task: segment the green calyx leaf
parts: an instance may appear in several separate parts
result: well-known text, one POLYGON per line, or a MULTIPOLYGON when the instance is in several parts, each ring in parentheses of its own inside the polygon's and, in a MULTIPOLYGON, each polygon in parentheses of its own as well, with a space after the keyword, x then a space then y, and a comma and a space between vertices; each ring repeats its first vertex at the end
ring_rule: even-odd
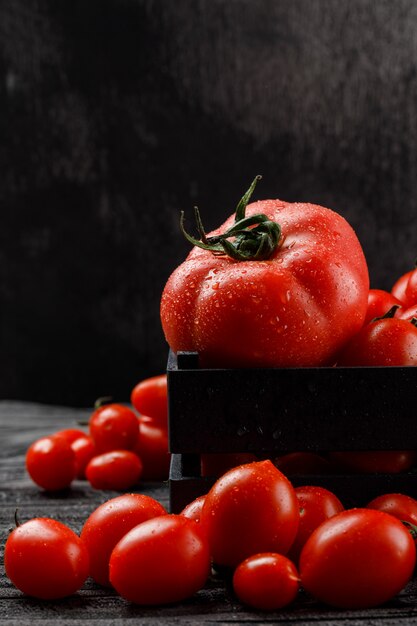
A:
POLYGON ((271 220, 264 214, 257 214, 249 217, 245 216, 246 207, 261 176, 256 176, 249 188, 237 204, 234 224, 224 233, 210 237, 206 235, 198 208, 194 208, 197 227, 200 239, 195 238, 186 232, 184 225, 184 211, 181 212, 180 221, 180 228, 186 239, 193 245, 209 251, 216 255, 226 255, 238 261, 255 260, 266 260, 271 256, 278 246, 281 238, 281 228, 279 224, 271 220))

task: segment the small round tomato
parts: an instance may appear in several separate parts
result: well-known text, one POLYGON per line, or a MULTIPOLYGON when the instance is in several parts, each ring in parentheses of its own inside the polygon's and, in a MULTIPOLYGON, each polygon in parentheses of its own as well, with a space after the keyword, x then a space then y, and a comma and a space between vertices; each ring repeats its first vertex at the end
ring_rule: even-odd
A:
POLYGON ((98 453, 121 449, 132 450, 136 445, 138 440, 139 434, 138 420, 134 412, 129 408, 125 406, 117 404, 109 404, 100 407, 94 411, 89 420, 89 426, 90 434, 95 444, 98 453))
POLYGON ((342 366, 417 366, 417 328, 409 321, 390 317, 377 320, 366 325, 347 343, 337 358, 337 365, 342 366))
POLYGON ((181 601, 191 596, 204 586, 210 572, 210 554, 207 539, 197 523, 180 515, 165 515, 142 523, 126 534, 118 543, 111 554, 110 563, 110 582, 121 596, 129 601, 144 605, 164 604, 181 601))
POLYGON ((61 598, 71 595, 81 588, 88 575, 89 567, 88 553, 80 539, 70 528, 55 520, 47 518, 35 518, 17 527, 9 536, 5 545, 4 560, 6 574, 17 588, 28 595, 41 599, 48 600, 61 598))
POLYGON ((405 586, 412 576, 416 559, 416 549, 411 535, 402 523, 394 517, 381 511, 369 509, 350 509, 335 516, 322 523, 312 534, 305 544, 300 557, 300 575, 302 586, 314 597, 327 604, 342 608, 369 608, 383 603, 394 597, 405 586))
POLYGON ((71 446, 75 454, 76 462, 77 474, 77 478, 81 479, 85 478, 85 470, 90 460, 97 454, 96 450, 95 445, 91 437, 85 435, 82 437, 80 437, 74 440, 71 446))
POLYGON ((167 393, 167 376, 164 374, 145 379, 139 382, 132 391, 131 396, 131 401, 136 410, 142 415, 152 417, 156 424, 167 427, 168 406, 167 393))
POLYGON ((329 457, 341 470, 359 473, 397 473, 409 470, 417 461, 417 451, 344 451, 342 452, 329 452, 329 457))
POLYGON ((365 319, 364 324, 368 324, 376 318, 383 317, 393 306, 397 306, 401 307, 402 304, 400 300, 387 291, 379 289, 370 289, 368 295, 368 306, 365 319))
POLYGON ((218 565, 235 567, 246 558, 259 552, 287 552, 296 536, 299 520, 299 510, 297 498, 290 482, 270 461, 266 460, 239 466, 229 471, 215 483, 208 493, 202 511, 201 522, 207 532, 214 562, 218 565))
POLYGON ((74 452, 65 438, 51 436, 42 438, 34 442, 28 449, 26 456, 26 468, 32 480, 39 486, 48 491, 55 491, 67 488, 76 477, 76 461, 74 452))
POLYGON ((269 611, 280 609, 289 604, 296 598, 299 588, 299 577, 296 567, 289 559, 282 555, 274 553, 261 553, 247 558, 236 569, 233 576, 233 589, 241 602, 253 608, 269 611))
POLYGON ((408 495, 397 493, 389 493, 377 497, 367 504, 367 508, 379 510, 392 515, 401 521, 410 523, 415 526, 417 525, 417 500, 408 495))
POLYGON ((239 465, 246 464, 257 460, 257 457, 252 453, 210 453, 208 454, 200 454, 201 462, 201 476, 209 476, 220 477, 229 470, 239 465))
POLYGON ((307 540, 312 533, 322 522, 344 510, 344 506, 340 501, 335 494, 324 488, 316 486, 303 486, 295 488, 295 492, 299 503, 300 515, 300 521, 297 534, 288 554, 289 558, 297 564, 302 549, 307 540))
POLYGON ((142 473, 142 461, 136 454, 131 451, 125 450, 116 450, 93 457, 87 465, 85 472, 86 476, 92 487, 96 489, 121 491, 129 489, 138 483, 142 473))
POLYGON ((308 452, 292 452, 275 458, 273 462, 278 469, 287 476, 297 474, 326 474, 331 473, 332 469, 330 462, 328 460, 316 453, 308 452))
POLYGON ((398 279, 392 288, 391 293, 403 303, 404 307, 409 307, 417 303, 417 268, 405 273, 398 279))
POLYGON ((125 494, 109 500, 93 511, 85 523, 81 533, 81 539, 88 551, 90 559, 90 574, 97 583, 104 586, 109 586, 109 563, 111 554, 115 546, 124 535, 137 525, 152 518, 166 514, 164 507, 158 502, 149 496, 140 494, 125 494))
POLYGON ((140 435, 134 451, 138 454, 142 461, 143 465, 143 470, 142 479, 146 481, 162 481, 167 479, 169 474, 170 460, 170 454, 168 448, 168 434, 166 428, 160 426, 154 422, 152 418, 144 417, 140 417, 139 424, 140 435))
POLYGON ((182 515, 197 522, 200 522, 201 518, 202 509, 205 501, 206 496, 204 495, 198 497, 187 505, 181 512, 180 515, 182 515))
POLYGON ((72 444, 73 442, 81 437, 85 437, 89 435, 80 429, 70 428, 55 432, 51 436, 55 437, 64 438, 68 443, 72 444))

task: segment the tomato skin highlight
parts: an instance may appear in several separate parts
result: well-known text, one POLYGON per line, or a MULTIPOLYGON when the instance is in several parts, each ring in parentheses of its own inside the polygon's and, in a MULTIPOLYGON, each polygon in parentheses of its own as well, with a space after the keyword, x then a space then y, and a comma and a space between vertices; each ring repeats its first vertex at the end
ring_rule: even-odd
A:
POLYGON ((278 610, 289 604, 296 598, 299 588, 299 577, 296 567, 289 559, 282 555, 274 553, 262 553, 249 557, 237 566, 233 576, 233 588, 240 601, 250 607, 266 611, 278 610))
POLYGON ((167 427, 168 411, 167 384, 167 375, 163 374, 142 380, 134 387, 131 393, 131 403, 140 414, 145 416, 152 417, 155 423, 161 426, 167 427))
POLYGON ((215 483, 206 496, 202 511, 201 520, 208 537, 213 560, 218 565, 235 567, 246 558, 259 552, 277 552, 285 554, 295 538, 299 522, 299 510, 297 498, 290 481, 268 460, 242 465, 230 470, 215 483))
POLYGON ((132 450, 137 444, 139 434, 139 430, 137 418, 135 414, 130 408, 117 404, 109 404, 100 407, 94 411, 89 420, 89 425, 90 435, 94 442, 98 453, 106 452, 116 450, 132 450))
POLYGON ((384 603, 392 598, 403 589, 412 576, 416 559, 416 551, 414 542, 409 532, 400 521, 384 512, 370 509, 350 509, 328 519, 315 530, 307 541, 301 553, 299 570, 302 586, 315 598, 332 606, 349 609, 374 607, 384 603))
POLYGON ((110 557, 110 582, 119 594, 128 601, 143 605, 156 605, 177 602, 190 597, 204 586, 210 572, 210 554, 207 540, 196 522, 179 515, 165 515, 142 523, 126 534, 115 547, 110 557))
POLYGON ((93 457, 90 461, 87 466, 85 471, 86 477, 94 489, 124 491, 138 484, 140 477, 141 479, 143 465, 141 460, 137 455, 130 451, 126 450, 115 450, 93 457))
POLYGON ((109 563, 111 554, 118 541, 134 527, 147 520, 167 513, 163 506, 151 497, 141 494, 124 494, 107 501, 94 510, 84 524, 80 537, 89 554, 90 562, 90 574, 97 583, 103 586, 110 586, 109 573, 109 563))
POLYGON ((81 588, 89 573, 89 563, 88 552, 79 538, 70 528, 55 520, 47 518, 35 518, 17 527, 9 536, 5 546, 4 561, 6 574, 17 588, 24 593, 33 597, 45 600, 59 599, 73 594, 81 588))
MULTIPOLYGON (((202 367, 282 367, 323 365, 333 362, 333 355, 362 327, 366 312, 369 278, 365 257, 354 231, 342 217, 329 209, 307 203, 289 203, 278 200, 266 200, 249 204, 246 211, 247 217, 261 213, 282 226, 282 244, 267 261, 236 261, 226 256, 215 256, 209 251, 194 247, 186 259, 170 276, 163 292, 161 302, 161 320, 166 339, 173 351, 198 351, 202 367)), ((207 235, 212 236, 224 231, 235 223, 233 215, 218 229, 207 235)))
POLYGON ((67 488, 75 478, 77 470, 76 465, 76 458, 71 446, 65 438, 51 436, 42 438, 31 444, 26 453, 26 468, 32 480, 40 487, 48 491, 57 491, 67 488))

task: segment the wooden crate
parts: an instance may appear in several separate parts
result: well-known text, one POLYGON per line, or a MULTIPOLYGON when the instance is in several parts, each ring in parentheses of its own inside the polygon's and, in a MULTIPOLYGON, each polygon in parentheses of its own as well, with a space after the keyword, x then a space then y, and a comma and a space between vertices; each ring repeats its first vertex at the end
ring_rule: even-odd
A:
MULTIPOLYGON (((417 413, 415 401, 417 388, 417 367, 351 367, 228 369, 199 369, 197 353, 170 353, 167 367, 168 385, 170 450, 173 454, 170 476, 171 511, 177 512, 188 502, 207 491, 214 481, 214 477, 202 477, 200 470, 200 453, 250 452, 260 456, 275 456, 291 451, 309 451, 318 452, 350 450, 417 450, 417 413)), ((381 493, 397 491, 417 496, 417 473, 410 472, 405 474, 343 474, 288 476, 294 484, 313 484, 325 486, 335 492, 346 506, 360 505, 381 493)))

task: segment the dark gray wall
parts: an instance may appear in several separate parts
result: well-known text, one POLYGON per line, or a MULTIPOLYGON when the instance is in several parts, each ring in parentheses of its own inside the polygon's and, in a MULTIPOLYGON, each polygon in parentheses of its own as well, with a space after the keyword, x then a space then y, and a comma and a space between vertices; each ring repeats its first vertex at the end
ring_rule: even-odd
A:
POLYGON ((417 181, 417 4, 410 0, 52 0, 2 0, 0 10, 0 396, 76 404, 89 404, 101 393, 126 399, 135 380, 164 370, 167 350, 159 324, 159 300, 166 278, 189 250, 178 231, 178 210, 200 204, 208 229, 223 221, 255 174, 264 174, 256 196, 316 201, 340 211, 355 227, 367 254, 373 287, 389 288, 398 274, 412 267, 417 254, 416 201, 417 181))

